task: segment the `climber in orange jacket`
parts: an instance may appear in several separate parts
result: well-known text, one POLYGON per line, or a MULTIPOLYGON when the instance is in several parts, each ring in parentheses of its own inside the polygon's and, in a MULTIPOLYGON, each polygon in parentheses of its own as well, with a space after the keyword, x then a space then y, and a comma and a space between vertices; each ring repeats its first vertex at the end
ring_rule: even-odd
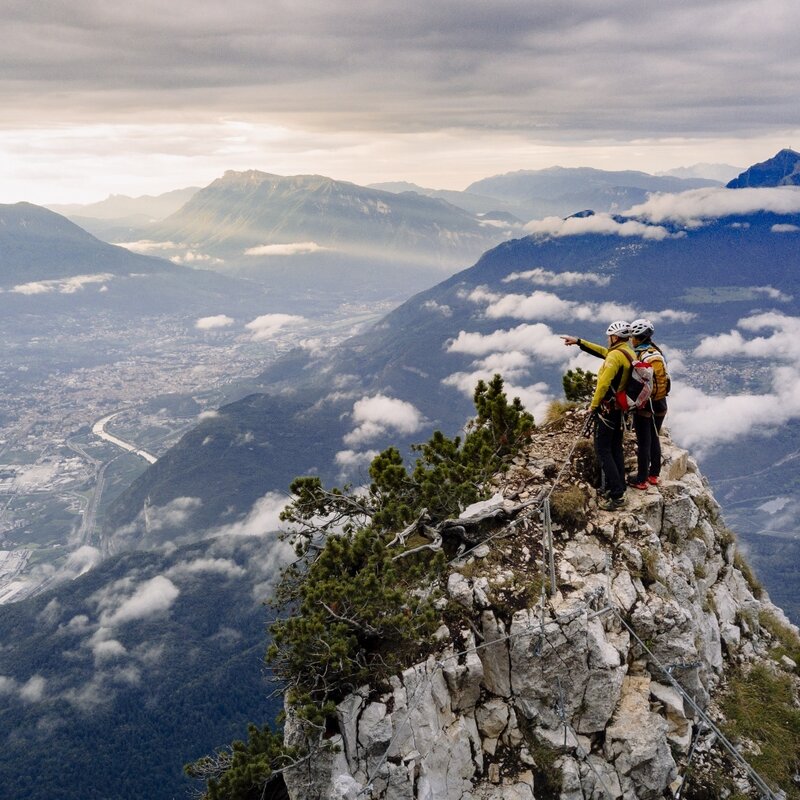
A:
POLYGON ((598 417, 595 438, 595 449, 604 474, 608 496, 599 506, 606 510, 616 510, 624 504, 625 482, 622 412, 616 405, 615 392, 626 387, 631 371, 631 363, 636 357, 628 342, 630 331, 628 322, 620 320, 611 323, 606 330, 608 341, 607 347, 570 336, 561 336, 567 346, 576 345, 586 352, 604 360, 598 372, 597 384, 590 406, 590 412, 598 417))

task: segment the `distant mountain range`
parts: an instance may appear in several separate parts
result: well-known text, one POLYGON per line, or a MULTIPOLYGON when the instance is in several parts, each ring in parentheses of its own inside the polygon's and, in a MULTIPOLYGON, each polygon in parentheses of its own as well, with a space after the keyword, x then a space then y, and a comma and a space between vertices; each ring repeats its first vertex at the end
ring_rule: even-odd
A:
POLYGON ((197 193, 179 210, 153 229, 152 233, 159 239, 187 242, 215 256, 237 262, 269 255, 278 256, 311 247, 383 261, 402 261, 446 269, 463 263, 503 236, 496 228, 485 226, 471 214, 447 202, 410 193, 393 194, 319 176, 282 177, 252 170, 248 172, 230 172, 197 193))
POLYGON ((671 169, 659 174, 666 176, 688 179, 694 179, 698 178, 712 180, 724 184, 742 172, 743 168, 727 164, 715 163, 700 163, 687 167, 682 167, 671 169))
POLYGON ((483 179, 469 185, 465 191, 470 194, 490 196, 507 204, 514 213, 526 220, 554 215, 567 216, 585 209, 591 209, 597 212, 619 212, 644 201, 650 192, 679 192, 694 188, 718 185, 717 181, 693 178, 689 179, 665 176, 657 176, 635 171, 607 171, 588 168, 573 168, 553 167, 541 170, 523 170, 483 179))
POLYGON ((427 188, 412 183, 400 181, 370 184, 369 188, 398 194, 406 192, 413 192, 425 196, 440 199, 480 216, 501 212, 512 215, 513 219, 520 223, 527 220, 520 220, 511 210, 520 212, 516 203, 493 197, 480 195, 467 191, 445 190, 427 188))
MULTIPOLYGON (((575 234, 554 228, 502 244, 485 254, 475 266, 410 299, 367 333, 345 343, 335 353, 316 356, 298 350, 261 376, 269 394, 254 395, 221 409, 219 417, 202 423, 136 481, 112 509, 112 527, 139 522, 145 497, 161 507, 177 496, 213 497, 195 519, 199 527, 215 524, 220 512, 244 514, 264 491, 283 491, 302 465, 331 482, 345 475, 363 481, 369 451, 397 441, 403 446, 424 439, 433 426, 453 434, 472 412, 467 389, 494 371, 507 372, 513 386, 524 387, 527 402, 544 408, 548 397, 558 397, 564 364, 558 332, 600 338, 605 317, 644 312, 658 320, 658 339, 679 354, 685 370, 695 369, 692 350, 706 338, 729 332, 743 318, 766 310, 789 316, 800 313, 796 276, 800 266, 800 213, 751 212, 723 214, 699 222, 584 214, 575 234), (358 447, 356 400, 379 396, 413 404, 419 413, 420 427, 411 434, 388 426, 358 447), (233 444, 245 437, 254 444, 237 456, 233 444)), ((797 471, 770 467, 795 446, 797 421, 789 423, 779 445, 756 435, 746 437, 749 459, 763 468, 766 484, 740 473, 742 439, 711 451, 704 461, 704 472, 727 482, 719 495, 736 508, 748 503, 747 498, 789 495, 797 471)), ((742 392, 763 366, 730 359, 698 379, 708 394, 742 392)), ((739 518, 746 536, 767 525, 768 518, 757 514, 739 518)))
POLYGON ((157 246, 159 254, 189 265, 200 265, 264 283, 274 292, 295 302, 303 297, 318 308, 345 302, 355 292, 398 301, 475 261, 485 250, 520 233, 523 221, 553 214, 565 216, 589 208, 599 212, 620 210, 645 200, 650 191, 674 191, 710 185, 714 181, 653 176, 638 172, 608 172, 600 170, 556 168, 497 176, 477 182, 463 192, 429 189, 402 182, 365 187, 320 176, 280 176, 257 171, 231 172, 196 192, 178 210, 156 223, 136 226, 130 220, 108 219, 110 209, 123 207, 108 200, 101 219, 90 219, 90 209, 84 209, 74 219, 99 237, 145 251, 157 246))
MULTIPOLYGON (((693 175, 657 176, 635 171, 609 171, 587 168, 552 167, 540 170, 524 170, 490 177, 473 183, 462 192, 430 189, 403 182, 373 184, 374 187, 394 192, 411 191, 428 196, 441 198, 478 214, 496 211, 510 213, 524 221, 553 215, 567 216, 585 209, 601 212, 621 211, 645 200, 650 192, 678 192, 699 187, 719 185, 721 181, 693 175)), ((737 168, 731 168, 726 174, 735 174, 737 168)))
POLYGON ((198 191, 200 187, 188 187, 171 191, 157 195, 146 195, 135 197, 114 194, 102 201, 89 204, 56 204, 48 206, 52 211, 68 217, 81 217, 99 220, 114 220, 120 223, 132 224, 135 220, 139 224, 157 221, 175 212, 182 206, 198 191))
MULTIPOLYGON (((500 240, 472 266, 413 296, 365 332, 332 351, 294 350, 259 376, 260 390, 212 412, 114 500, 103 521, 111 558, 67 585, 4 608, 0 620, 0 723, 6 735, 0 769, 9 796, 42 800, 63 784, 64 799, 180 796, 186 787, 179 765, 232 738, 244 738, 244 722, 274 716, 261 675, 266 611, 261 606, 280 563, 276 537, 244 535, 271 529, 290 480, 300 473, 319 474, 327 483, 364 482, 371 452, 395 443, 405 451, 437 428, 454 435, 472 413, 469 391, 478 379, 500 371, 540 419, 550 398, 559 396, 566 351, 557 334, 569 333, 599 340, 609 317, 644 312, 656 320, 658 341, 667 346, 677 384, 670 421, 681 411, 680 391, 690 393, 688 406, 740 392, 760 400, 758 420, 771 420, 782 404, 770 395, 779 349, 765 357, 696 355, 695 347, 711 336, 735 344, 763 331, 737 323, 774 324, 799 317, 800 213, 752 209, 703 218, 702 201, 720 188, 702 187, 686 199, 685 216, 662 214, 654 203, 632 218, 594 211, 536 226, 528 237, 500 240)), ((261 284, 177 265, 104 244, 50 211, 24 204, 0 207, 0 308, 9 327, 29 314, 32 301, 44 301, 26 323, 39 335, 43 319, 56 330, 66 307, 81 321, 109 303, 114 313, 230 314, 238 317, 280 301, 261 284)), ((795 502, 800 425, 794 418, 770 438, 745 430, 702 460, 732 527, 744 535, 767 589, 800 621, 795 569, 800 505, 795 502)), ((321 244, 290 220, 291 178, 275 188, 286 224, 258 216, 270 175, 232 172, 209 193, 200 192, 160 230, 238 260, 235 249, 270 246, 280 233, 282 245, 321 244), (202 219, 218 227, 219 241, 199 224, 202 219)), ((360 192, 317 178, 296 188, 297 219, 320 225, 330 241, 350 241, 357 218, 376 229, 360 235, 367 249, 395 237, 414 248, 417 215, 428 209, 473 231, 489 227, 435 199, 360 192), (408 220, 396 230, 380 216, 408 220)), ((335 289, 344 298, 356 283, 342 286, 344 258, 297 267, 289 248, 252 257, 287 280, 299 277, 315 308, 335 289)), ((380 267, 366 255, 349 279, 372 275, 373 287, 395 280, 397 294, 441 269, 412 273, 408 261, 380 267)), ((647 187, 604 188, 601 182, 585 190, 606 199, 647 196, 647 187)), ((524 203, 532 183, 517 175, 503 191, 524 203)), ((423 218, 420 225, 431 247, 449 238, 423 218)), ((736 424, 743 410, 726 410, 726 425, 736 424)), ((510 212, 500 204, 486 212, 487 219, 510 212)), ((592 206, 582 201, 567 214, 592 206)))
POLYGON ((727 188, 757 188, 783 186, 800 186, 800 153, 790 149, 784 149, 774 156, 766 161, 753 165, 727 184, 727 188))
POLYGON ((264 313, 272 302, 263 286, 205 270, 189 269, 164 259, 134 253, 124 248, 102 242, 62 216, 42 207, 26 203, 0 206, 0 303, 6 315, 16 310, 30 314, 33 297, 36 303, 36 312, 45 315, 46 310, 79 308, 112 309, 123 315, 179 312, 186 315, 218 314, 249 309, 251 314, 264 313))

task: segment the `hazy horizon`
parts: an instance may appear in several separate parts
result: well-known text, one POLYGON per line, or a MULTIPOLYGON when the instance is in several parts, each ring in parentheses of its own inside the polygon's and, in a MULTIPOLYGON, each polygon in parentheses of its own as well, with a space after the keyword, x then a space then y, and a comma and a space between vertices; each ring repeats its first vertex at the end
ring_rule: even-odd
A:
POLYGON ((743 0, 708 0, 688 6, 674 1, 647 7, 629 0, 603 8, 585 0, 568 5, 511 0, 490 6, 479 2, 363 2, 340 9, 305 0, 291 6, 234 0, 223 8, 207 2, 142 3, 133 8, 117 3, 74 5, 58 0, 31 5, 15 4, 5 10, 0 94, 4 111, 0 129, 0 202, 90 203, 114 194, 138 196, 209 183, 227 170, 257 169, 284 175, 317 173, 362 184, 402 180, 436 188, 461 190, 474 180, 511 171, 560 165, 662 172, 699 163, 725 163, 745 167, 800 143, 800 59, 793 39, 800 23, 800 6, 785 0, 769 0, 757 6, 743 0))

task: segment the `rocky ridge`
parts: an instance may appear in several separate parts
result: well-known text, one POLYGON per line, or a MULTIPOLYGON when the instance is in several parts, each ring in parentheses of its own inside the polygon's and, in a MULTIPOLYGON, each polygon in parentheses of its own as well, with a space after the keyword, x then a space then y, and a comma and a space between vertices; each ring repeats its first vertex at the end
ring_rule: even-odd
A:
MULTIPOLYGON (((789 676, 797 698, 796 664, 788 656, 776 657, 768 619, 795 636, 797 631, 755 582, 693 457, 664 437, 662 483, 645 491, 629 490, 624 510, 611 513, 598 510, 591 444, 580 437, 581 413, 568 412, 561 420, 540 431, 507 474, 497 478, 495 498, 465 512, 486 518, 484 542, 450 562, 436 652, 381 686, 364 686, 339 703, 328 747, 284 776, 291 800, 378 798, 389 800, 511 800, 690 797, 765 796, 757 774, 748 772, 747 760, 760 752, 756 742, 735 741, 738 761, 727 754, 712 727, 726 722, 720 699, 731 676, 760 666, 777 676, 789 676), (552 580, 540 507, 549 492, 553 543, 552 580)), ((286 740, 298 744, 304 735, 289 715, 286 740)), ((770 785, 777 798, 791 787, 770 785)))

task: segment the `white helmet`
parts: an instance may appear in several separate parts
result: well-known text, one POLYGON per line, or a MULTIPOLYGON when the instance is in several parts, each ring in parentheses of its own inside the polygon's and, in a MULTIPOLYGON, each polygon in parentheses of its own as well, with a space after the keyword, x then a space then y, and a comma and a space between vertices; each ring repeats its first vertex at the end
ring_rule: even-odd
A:
POLYGON ((621 320, 617 320, 610 323, 606 331, 606 335, 610 336, 613 335, 622 338, 627 338, 631 335, 630 326, 628 322, 621 320))
POLYGON ((652 322, 645 318, 640 318, 633 321, 630 325, 630 335, 639 338, 645 338, 652 335, 654 331, 654 327, 652 322))

